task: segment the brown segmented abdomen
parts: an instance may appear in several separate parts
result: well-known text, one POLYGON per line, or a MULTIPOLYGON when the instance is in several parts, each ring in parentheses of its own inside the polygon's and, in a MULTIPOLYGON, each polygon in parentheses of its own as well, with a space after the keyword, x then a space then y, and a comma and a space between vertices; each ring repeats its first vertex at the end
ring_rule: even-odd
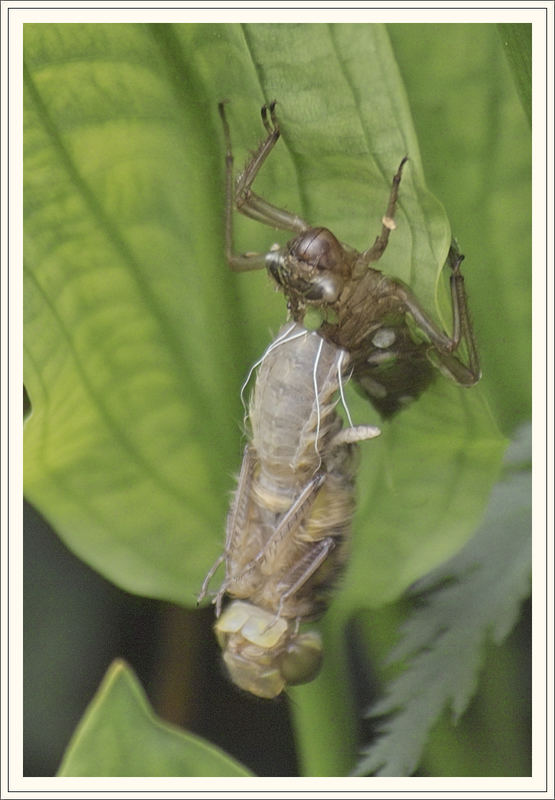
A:
POLYGON ((279 342, 281 335, 285 339, 267 354, 259 369, 249 411, 252 442, 260 464, 261 479, 272 488, 288 490, 295 494, 320 465, 321 458, 331 437, 342 426, 335 410, 339 376, 347 364, 348 356, 313 332, 309 332, 296 323, 283 327, 275 341, 279 342))
MULTIPOLYGON (((216 622, 215 628, 232 681, 258 696, 275 697, 288 684, 312 680, 319 668, 322 648, 317 632, 299 633, 299 623, 320 615, 326 608, 329 594, 347 559, 353 510, 356 442, 377 435, 379 431, 369 425, 344 429, 335 407, 347 354, 295 323, 284 326, 261 360, 249 409, 251 441, 247 448, 227 524, 225 552, 226 576, 215 599, 218 616, 224 593, 235 599, 216 622)), ((201 595, 205 592, 214 568, 208 574, 201 595)))

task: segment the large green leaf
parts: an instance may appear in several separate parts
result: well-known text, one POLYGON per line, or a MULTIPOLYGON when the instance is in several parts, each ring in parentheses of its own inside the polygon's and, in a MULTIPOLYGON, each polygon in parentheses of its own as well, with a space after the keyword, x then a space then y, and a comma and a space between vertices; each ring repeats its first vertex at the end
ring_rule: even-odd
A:
MULTIPOLYGON (((463 267, 471 301, 471 309, 483 368, 482 390, 498 423, 506 434, 511 436, 518 424, 529 419, 531 409, 531 135, 501 44, 497 26, 469 24, 421 25, 389 25, 394 50, 407 88, 422 151, 428 184, 446 206, 453 230, 466 257, 463 267)), ((530 26, 522 25, 521 37, 526 38, 530 26)))
POLYGON ((505 53, 514 78, 523 108, 530 124, 532 116, 532 24, 509 24, 499 24, 498 27, 505 53))
POLYGON ((215 747, 196 736, 186 733, 156 717, 135 675, 124 662, 117 661, 112 664, 77 729, 68 747, 58 773, 62 777, 161 776, 235 777, 251 775, 248 770, 215 747))
MULTIPOLYGON (((256 184, 261 194, 319 224, 329 225, 342 240, 362 249, 378 231, 392 175, 405 152, 411 157, 403 178, 397 228, 379 267, 408 281, 433 315, 438 278, 451 234, 444 210, 425 187, 418 145, 396 60, 400 63, 423 150, 427 179, 449 211, 452 228, 468 258, 463 265, 484 367, 483 388, 464 391, 441 380, 418 403, 385 427, 381 438, 363 445, 352 562, 324 628, 328 656, 321 679, 294 692, 304 774, 345 774, 353 765, 355 747, 340 639, 344 621, 356 608, 383 605, 467 541, 477 524, 498 471, 503 442, 497 424, 507 433, 530 412, 529 134, 493 25, 391 26, 395 59, 384 28, 377 25, 25 25, 25 381, 33 411, 25 427, 25 491, 72 550, 107 577, 130 591, 190 604, 222 543, 227 497, 242 451, 238 390, 247 371, 284 318, 284 304, 263 274, 231 275, 223 259, 223 145, 216 103, 226 96, 238 166, 262 134, 257 110, 265 100, 277 98, 283 137, 256 184)), ((237 242, 240 250, 266 249, 280 235, 251 221, 239 220, 237 242)), ((369 405, 351 394, 351 411, 357 422, 377 421, 369 405)))
MULTIPOLYGON (((403 88, 382 26, 162 25, 32 25, 26 27, 25 252, 25 381, 34 410, 25 431, 25 490, 72 549, 110 579, 135 592, 190 604, 221 544, 228 490, 240 457, 238 390, 247 368, 284 315, 282 298, 273 295, 264 275, 231 275, 222 258, 222 145, 216 110, 217 99, 227 97, 240 162, 260 135, 258 108, 265 98, 278 97, 284 137, 259 184, 260 192, 316 221, 328 224, 345 240, 362 249, 378 230, 392 175, 402 155, 410 153, 396 233, 381 266, 411 283, 427 307, 432 309, 437 275, 451 236, 443 209, 425 189, 417 145, 403 88)), ((352 571, 345 585, 346 604, 382 604, 459 546, 470 535, 497 472, 501 441, 477 391, 467 393, 442 384, 367 449, 360 479, 361 515, 352 571)), ((248 222, 238 232, 242 249, 267 248, 275 233, 248 222)), ((360 421, 371 418, 370 407, 353 402, 360 421)))

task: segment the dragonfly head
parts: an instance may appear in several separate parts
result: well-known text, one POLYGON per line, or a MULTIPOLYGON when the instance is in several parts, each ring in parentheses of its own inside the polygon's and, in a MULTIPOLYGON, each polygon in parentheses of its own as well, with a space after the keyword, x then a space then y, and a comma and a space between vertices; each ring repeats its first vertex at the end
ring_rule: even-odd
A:
POLYGON ((271 274, 287 296, 294 297, 298 305, 332 305, 339 297, 344 286, 345 250, 338 240, 327 228, 308 228, 292 240, 285 247, 270 252, 266 257, 266 264, 271 274))
POLYGON ((260 697, 273 698, 280 694, 286 686, 307 682, 313 679, 320 669, 322 658, 322 643, 319 635, 315 632, 298 633, 294 621, 278 617, 259 607, 242 601, 234 601, 224 612, 215 625, 216 634, 223 651, 223 658, 232 681, 239 687, 260 697))

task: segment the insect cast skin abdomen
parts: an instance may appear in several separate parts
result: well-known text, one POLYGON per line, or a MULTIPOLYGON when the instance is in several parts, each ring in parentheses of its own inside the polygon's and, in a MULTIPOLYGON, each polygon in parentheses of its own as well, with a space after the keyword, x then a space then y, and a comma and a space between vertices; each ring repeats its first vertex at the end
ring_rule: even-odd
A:
POLYGON ((322 657, 320 637, 315 631, 299 632, 300 622, 316 618, 326 609, 329 595, 346 562, 349 549, 354 500, 354 479, 357 465, 356 442, 379 434, 378 429, 367 426, 342 430, 342 421, 336 411, 336 396, 348 359, 345 353, 299 325, 291 323, 283 327, 261 361, 249 409, 251 440, 245 452, 241 476, 228 519, 225 556, 226 576, 215 601, 218 610, 224 593, 234 599, 216 622, 215 629, 231 679, 240 687, 261 697, 275 697, 289 684, 310 681, 318 672, 322 657))

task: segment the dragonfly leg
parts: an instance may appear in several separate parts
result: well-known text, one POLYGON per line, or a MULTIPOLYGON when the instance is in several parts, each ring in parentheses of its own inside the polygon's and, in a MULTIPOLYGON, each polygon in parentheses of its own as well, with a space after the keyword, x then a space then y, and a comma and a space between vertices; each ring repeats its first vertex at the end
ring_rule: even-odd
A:
POLYGON ((481 374, 478 353, 468 308, 463 276, 460 269, 464 256, 459 253, 456 243, 452 241, 447 260, 451 270, 450 281, 452 313, 452 332, 451 337, 442 331, 423 309, 407 287, 398 286, 402 300, 418 326, 430 339, 431 345, 427 353, 429 360, 444 374, 460 385, 471 386, 479 381, 481 374), (455 353, 462 341, 466 345, 469 363, 465 363, 455 353))
MULTIPOLYGON (((255 464, 255 457, 252 449, 248 444, 245 449, 237 487, 227 519, 225 544, 223 553, 217 558, 204 579, 197 601, 197 606, 206 595, 210 581, 221 564, 227 561, 229 553, 233 551, 237 537, 244 528, 249 511, 250 499, 250 492, 255 464)), ((218 617, 221 609, 221 601, 230 582, 230 578, 226 576, 213 601, 216 606, 218 617)))
POLYGON ((306 517, 313 505, 320 490, 326 479, 325 473, 318 473, 304 488, 290 508, 283 514, 271 535, 263 547, 251 561, 247 563, 240 573, 232 577, 227 583, 229 585, 233 582, 239 580, 252 569, 265 560, 272 556, 276 549, 289 533, 298 527, 300 521, 306 517))
POLYGON ((332 536, 328 536, 315 542, 301 560, 293 566, 289 573, 284 576, 283 583, 288 584, 288 589, 281 595, 275 617, 272 621, 269 627, 280 617, 286 600, 295 595, 307 582, 324 562, 329 554, 336 547, 336 542, 332 536))
POLYGON ((236 271, 260 269, 266 267, 266 254, 257 253, 235 254, 233 246, 233 232, 232 215, 234 206, 244 215, 269 226, 280 229, 290 230, 299 233, 310 227, 303 219, 270 203, 252 191, 252 185, 258 173, 280 136, 279 126, 276 118, 275 101, 262 107, 262 119, 268 135, 261 142, 242 172, 238 175, 234 190, 233 183, 233 158, 229 125, 225 112, 225 102, 220 102, 218 106, 223 125, 226 148, 225 242, 226 257, 231 268, 236 271))
POLYGON ((371 247, 361 253, 355 264, 353 276, 360 276, 364 273, 364 269, 372 262, 378 261, 381 257, 386 249, 391 231, 395 229, 395 223, 394 219, 396 210, 399 189, 403 168, 409 157, 405 156, 400 163, 398 169, 393 178, 390 194, 386 211, 382 219, 382 228, 380 233, 371 247))

